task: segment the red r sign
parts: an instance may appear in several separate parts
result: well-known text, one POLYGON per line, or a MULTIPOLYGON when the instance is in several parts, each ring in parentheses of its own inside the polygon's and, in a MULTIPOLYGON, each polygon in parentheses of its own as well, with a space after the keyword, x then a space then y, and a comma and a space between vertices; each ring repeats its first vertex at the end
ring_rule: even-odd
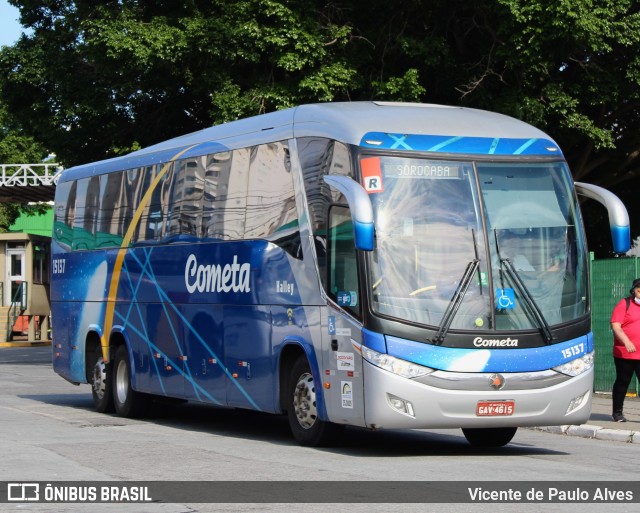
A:
POLYGON ((384 192, 381 167, 380 162, 380 158, 374 157, 366 158, 361 160, 361 165, 363 186, 366 192, 370 193, 377 193, 384 192))

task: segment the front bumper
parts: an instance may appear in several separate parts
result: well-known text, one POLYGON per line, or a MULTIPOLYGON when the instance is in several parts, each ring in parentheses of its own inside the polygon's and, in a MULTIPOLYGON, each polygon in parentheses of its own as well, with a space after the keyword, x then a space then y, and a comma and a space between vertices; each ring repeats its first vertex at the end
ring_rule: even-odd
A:
MULTIPOLYGON (((589 419, 591 408, 591 395, 593 388, 593 368, 578 376, 546 388, 493 390, 488 385, 490 374, 486 374, 486 389, 458 390, 439 388, 401 377, 364 361, 365 403, 365 420, 368 427, 382 429, 465 428, 513 427, 582 424, 589 419), (476 411, 479 401, 514 401, 515 407, 513 413, 507 416, 477 416, 476 411), (411 415, 394 407, 391 398, 409 403, 411 415), (567 413, 571 401, 582 396, 583 398, 571 412, 567 413)), ((510 374, 503 373, 508 383, 510 374)), ((530 373, 534 382, 537 373, 530 373)))

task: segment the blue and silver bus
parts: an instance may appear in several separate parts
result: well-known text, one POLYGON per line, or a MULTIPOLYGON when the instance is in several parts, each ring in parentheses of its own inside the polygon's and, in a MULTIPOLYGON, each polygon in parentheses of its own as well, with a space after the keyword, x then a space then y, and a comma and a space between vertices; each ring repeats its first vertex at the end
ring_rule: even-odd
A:
POLYGON ((598 200, 608 209, 615 251, 629 249, 629 218, 621 201, 603 188, 574 182, 560 148, 547 134, 513 118, 473 109, 417 104, 357 102, 305 105, 209 128, 116 158, 66 169, 56 188, 51 287, 54 370, 72 383, 90 383, 96 410, 131 417, 143 416, 154 398, 164 397, 287 415, 294 438, 304 446, 330 444, 345 425, 372 428, 461 428, 471 444, 482 446, 506 445, 520 426, 580 424, 589 418, 593 383, 594 345, 590 319, 588 257, 577 194, 598 200))

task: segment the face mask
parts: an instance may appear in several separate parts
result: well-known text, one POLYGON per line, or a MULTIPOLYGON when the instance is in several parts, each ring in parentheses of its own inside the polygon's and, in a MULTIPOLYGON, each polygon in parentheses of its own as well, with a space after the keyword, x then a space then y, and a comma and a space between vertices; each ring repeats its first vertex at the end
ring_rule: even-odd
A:
POLYGON ((634 297, 634 302, 639 305, 640 305, 640 298, 636 297, 634 297))

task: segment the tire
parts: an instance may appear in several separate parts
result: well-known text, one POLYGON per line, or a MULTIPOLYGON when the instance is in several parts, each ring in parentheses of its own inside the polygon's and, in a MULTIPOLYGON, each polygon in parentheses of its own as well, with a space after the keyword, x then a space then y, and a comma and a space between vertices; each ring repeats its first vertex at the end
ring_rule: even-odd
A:
POLYGON ((345 426, 320 420, 318 416, 316 398, 316 388, 309 364, 305 357, 299 357, 290 370, 287 395, 287 414, 290 427, 294 439, 303 446, 320 447, 334 444, 338 439, 345 426))
POLYGON ((117 350, 113 361, 112 380, 113 400, 116 413, 122 417, 133 418, 143 417, 148 413, 150 405, 150 396, 133 390, 131 386, 131 371, 128 352, 125 345, 120 345, 117 350))
POLYGON ((92 387, 92 396, 95 409, 101 413, 110 413, 114 411, 114 407, 112 387, 112 365, 105 364, 102 353, 101 348, 99 347, 94 351, 92 360, 93 364, 90 376, 90 383, 92 387))
POLYGON ((509 443, 513 438, 517 430, 517 427, 509 427, 505 428, 474 428, 462 429, 464 435, 470 444, 475 447, 483 447, 487 448, 492 447, 501 447, 509 443))

